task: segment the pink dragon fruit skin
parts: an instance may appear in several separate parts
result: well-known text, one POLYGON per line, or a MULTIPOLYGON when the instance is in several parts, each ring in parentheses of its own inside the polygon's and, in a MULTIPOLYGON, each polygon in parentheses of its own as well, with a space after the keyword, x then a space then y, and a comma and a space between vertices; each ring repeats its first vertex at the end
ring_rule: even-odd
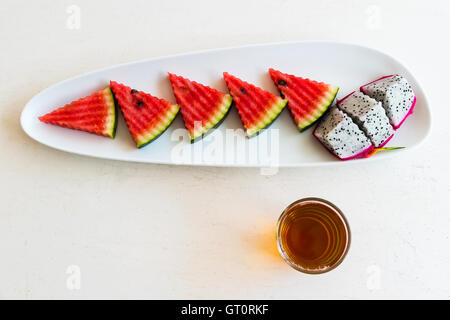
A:
POLYGON ((354 122, 360 127, 376 148, 383 147, 392 137, 394 133, 394 130, 391 125, 382 104, 374 99, 360 92, 353 92, 337 102, 338 108, 351 117, 354 122))
POLYGON ((339 160, 346 161, 359 158, 366 158, 371 152, 371 151, 376 148, 372 145, 370 146, 364 150, 357 154, 356 155, 345 158, 339 160))
POLYGON ((363 131, 354 123, 350 117, 336 107, 332 107, 329 111, 317 125, 313 132, 313 136, 332 154, 343 161, 359 158, 365 158, 374 148, 374 147, 370 140, 366 137, 363 131))
POLYGON ((390 137, 386 139, 383 143, 378 146, 377 148, 382 148, 391 140, 394 135, 394 132, 390 137))
POLYGON ((416 97, 411 86, 405 78, 399 75, 387 75, 360 87, 360 91, 368 95, 377 100, 382 102, 388 116, 391 124, 395 130, 401 126, 408 116, 412 114, 413 112, 416 101, 416 97))
POLYGON ((341 103, 347 99, 349 97, 355 93, 355 91, 353 91, 351 92, 341 99, 338 99, 337 101, 337 105, 341 104, 341 103))

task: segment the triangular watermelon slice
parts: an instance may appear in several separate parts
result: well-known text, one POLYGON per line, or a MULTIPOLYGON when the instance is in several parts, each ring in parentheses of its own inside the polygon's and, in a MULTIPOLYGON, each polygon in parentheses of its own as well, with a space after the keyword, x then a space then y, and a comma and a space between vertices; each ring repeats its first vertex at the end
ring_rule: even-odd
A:
POLYGON ((271 93, 239 79, 225 72, 224 73, 224 79, 234 100, 244 127, 249 138, 257 134, 263 129, 269 126, 278 116, 286 105, 288 101, 271 93))
POLYGON ((339 89, 338 87, 320 82, 291 75, 280 72, 271 68, 269 71, 272 79, 277 86, 282 96, 288 100, 288 108, 299 130, 302 131, 309 127, 321 117, 333 102, 339 89))
POLYGON ((38 118, 42 122, 59 126, 83 131, 112 138, 114 138, 117 124, 117 114, 113 96, 109 87, 91 95, 72 102, 45 115, 38 118))
POLYGON ((157 98, 147 93, 132 89, 128 86, 111 81, 110 85, 116 100, 123 114, 131 135, 138 148, 142 148, 160 136, 170 125, 176 116, 179 110, 179 106, 165 100, 157 98))
POLYGON ((211 129, 220 125, 227 115, 232 103, 232 97, 229 95, 209 87, 187 79, 169 72, 169 76, 176 99, 181 108, 181 112, 186 128, 190 135, 191 143, 197 139, 202 137, 211 129))

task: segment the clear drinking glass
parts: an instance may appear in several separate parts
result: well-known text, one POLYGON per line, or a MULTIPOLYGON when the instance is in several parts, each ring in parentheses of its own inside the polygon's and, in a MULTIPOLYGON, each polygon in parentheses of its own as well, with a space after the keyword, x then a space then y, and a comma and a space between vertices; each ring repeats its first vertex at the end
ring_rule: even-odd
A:
POLYGON ((336 267, 342 262, 348 251, 350 244, 350 229, 347 221, 340 209, 330 202, 323 199, 310 197, 298 200, 288 206, 279 217, 277 225, 277 246, 280 253, 283 258, 290 266, 299 271, 310 274, 316 274, 328 272, 336 267))

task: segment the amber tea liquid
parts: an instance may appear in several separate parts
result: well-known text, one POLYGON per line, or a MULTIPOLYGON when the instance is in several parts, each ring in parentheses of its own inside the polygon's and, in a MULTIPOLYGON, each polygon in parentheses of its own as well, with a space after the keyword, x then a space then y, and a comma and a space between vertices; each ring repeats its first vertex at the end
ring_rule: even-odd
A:
POLYGON ((335 206, 328 201, 316 198, 307 198, 295 202, 287 207, 279 219, 277 230, 277 242, 280 253, 287 263, 297 270, 307 273, 321 273, 329 271, 339 265, 345 256, 348 250, 350 242, 350 232, 348 224, 341 211, 335 206))

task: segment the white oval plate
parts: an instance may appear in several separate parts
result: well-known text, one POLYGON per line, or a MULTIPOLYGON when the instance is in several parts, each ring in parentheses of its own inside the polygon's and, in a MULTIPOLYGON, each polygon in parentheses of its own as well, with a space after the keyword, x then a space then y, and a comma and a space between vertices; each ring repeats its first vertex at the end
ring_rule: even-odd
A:
POLYGON ((292 43, 267 44, 214 50, 159 58, 119 65, 72 78, 51 86, 33 97, 26 105, 21 116, 21 127, 30 137, 50 147, 69 152, 102 158, 138 162, 170 164, 265 167, 272 166, 280 167, 329 165, 383 159, 417 146, 427 137, 431 126, 430 110, 424 93, 416 79, 400 62, 381 52, 361 46, 329 42, 298 42, 292 43), (379 153, 370 158, 343 162, 333 157, 313 138, 311 129, 300 134, 291 120, 288 110, 284 110, 271 127, 253 139, 246 139, 241 131, 242 125, 234 106, 223 123, 211 134, 191 145, 183 137, 187 138, 180 114, 163 135, 143 149, 136 149, 121 115, 118 124, 117 135, 114 140, 82 132, 41 123, 37 118, 58 107, 108 86, 110 80, 114 80, 159 97, 175 102, 167 74, 173 72, 225 92, 227 88, 222 78, 222 72, 226 71, 273 93, 278 93, 267 72, 270 67, 288 73, 321 81, 339 86, 338 99, 364 84, 385 75, 397 73, 407 77, 417 95, 417 102, 413 115, 408 118, 387 146, 401 146, 407 149, 379 153))

